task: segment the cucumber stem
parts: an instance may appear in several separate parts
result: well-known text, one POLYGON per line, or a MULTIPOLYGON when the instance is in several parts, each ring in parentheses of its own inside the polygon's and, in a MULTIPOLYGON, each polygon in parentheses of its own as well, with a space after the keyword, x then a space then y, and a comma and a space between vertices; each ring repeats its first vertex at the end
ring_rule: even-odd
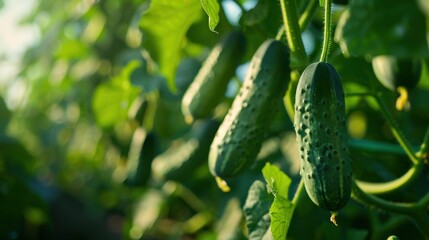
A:
POLYGON ((298 66, 306 67, 308 60, 303 43, 297 15, 297 11, 295 3, 295 0, 280 0, 280 5, 282 13, 283 20, 284 26, 286 30, 286 36, 289 48, 290 48, 291 52, 296 58, 298 62, 298 66))
POLYGON ((299 26, 302 32, 306 29, 309 24, 311 19, 313 16, 315 11, 316 11, 318 4, 319 1, 317 0, 310 0, 310 1, 303 12, 302 13, 299 19, 299 26))
POLYGON ((327 58, 329 51, 330 42, 331 32, 331 10, 332 0, 325 0, 325 10, 324 14, 325 16, 324 35, 322 51, 320 59, 321 62, 327 62, 327 58))
POLYGON ((305 191, 304 183, 304 179, 303 181, 302 177, 299 183, 293 198, 292 201, 292 205, 294 205, 294 206, 299 202, 301 197, 305 191))
MULTIPOLYGON (((305 31, 309 24, 317 8, 318 4, 318 0, 310 0, 310 1, 302 13, 299 19, 298 23, 300 30, 301 33, 305 31)), ((285 32, 285 27, 286 26, 282 25, 277 34, 276 39, 278 41, 285 32)))
POLYGON ((420 158, 424 160, 427 160, 429 152, 429 126, 426 131, 426 133, 424 139, 422 143, 419 151, 416 155, 420 158))

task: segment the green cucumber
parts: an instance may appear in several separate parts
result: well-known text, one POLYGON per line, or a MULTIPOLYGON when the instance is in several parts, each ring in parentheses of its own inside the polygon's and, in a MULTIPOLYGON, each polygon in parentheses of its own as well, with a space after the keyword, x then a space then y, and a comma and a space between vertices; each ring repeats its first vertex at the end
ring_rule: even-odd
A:
POLYGON ((410 59, 399 59, 393 56, 387 55, 381 55, 373 58, 372 63, 373 69, 375 74, 377 78, 383 86, 392 91, 397 91, 398 87, 404 87, 408 90, 413 89, 418 83, 420 78, 421 72, 422 67, 420 62, 417 62, 410 59))
POLYGON ((306 190, 311 200, 317 205, 322 208, 333 212, 338 210, 345 206, 349 199, 351 194, 351 183, 352 179, 351 160, 349 154, 348 138, 346 126, 345 103, 344 94, 340 78, 336 70, 331 64, 323 62, 319 62, 309 65, 303 72, 299 80, 296 92, 294 126, 299 147, 301 167, 300 173, 304 181, 306 190))
POLYGON ((132 186, 141 186, 145 185, 150 177, 152 161, 157 153, 157 143, 155 135, 152 133, 148 133, 145 129, 141 128, 137 128, 134 133, 129 151, 127 163, 127 176, 124 182, 125 185, 132 186))
POLYGON ((218 43, 213 49, 199 71, 194 80, 188 88, 183 97, 182 102, 182 112, 185 118, 186 122, 191 123, 196 119, 200 119, 210 117, 214 109, 223 99, 228 84, 230 80, 234 75, 237 67, 240 63, 245 53, 245 38, 243 34, 237 31, 238 32, 231 32, 218 43))
POLYGON ((285 93, 290 80, 289 54, 289 50, 282 42, 273 40, 266 40, 257 50, 252 59, 246 74, 245 79, 226 116, 218 130, 211 146, 209 156, 209 169, 218 181, 223 178, 228 178, 237 175, 238 173, 252 164, 257 156, 263 142, 267 137, 268 130, 271 122, 277 113, 281 110, 282 104, 282 99, 285 93))
POLYGON ((207 158, 210 145, 217 130, 220 124, 217 120, 199 120, 194 123, 190 135, 191 135, 189 139, 184 138, 178 139, 172 143, 172 144, 169 148, 154 159, 152 165, 153 175, 155 179, 161 181, 170 180, 181 181, 190 176, 195 169, 207 162, 207 158))

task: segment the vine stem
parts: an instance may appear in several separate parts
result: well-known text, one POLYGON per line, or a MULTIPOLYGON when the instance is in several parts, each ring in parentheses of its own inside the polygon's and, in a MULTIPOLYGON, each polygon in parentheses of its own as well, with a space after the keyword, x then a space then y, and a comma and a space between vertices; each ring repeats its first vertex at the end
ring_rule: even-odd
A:
POLYGON ((400 129, 398 125, 391 114, 387 106, 384 102, 379 95, 372 93, 357 93, 348 96, 370 96, 374 98, 379 106, 381 111, 385 118, 391 129, 393 134, 411 161, 413 165, 406 173, 399 178, 388 182, 380 183, 375 183, 357 180, 356 179, 356 184, 366 192, 372 194, 383 194, 390 193, 396 191, 405 187, 416 179, 420 174, 423 169, 424 163, 424 156, 423 152, 427 151, 429 139, 429 127, 428 129, 425 138, 421 147, 420 151, 416 154, 400 129))
POLYGON ((301 197, 304 192, 304 182, 302 178, 301 179, 299 183, 293 198, 292 200, 292 204, 295 205, 299 202, 301 197))
POLYGON ((197 211, 204 212, 202 211, 207 211, 208 208, 206 204, 197 196, 185 186, 183 184, 176 182, 172 181, 168 181, 164 184, 163 188, 164 192, 173 194, 181 198, 192 208, 197 211))
POLYGON ((331 10, 332 0, 325 0, 325 10, 324 14, 325 16, 324 35, 322 51, 320 59, 321 62, 327 62, 327 58, 329 51, 330 40, 331 34, 331 10))
MULTIPOLYGON (((313 17, 314 13, 317 8, 318 4, 318 0, 310 0, 310 1, 301 15, 298 22, 300 30, 301 33, 305 31, 305 30, 308 26, 312 17, 313 17)), ((276 38, 278 41, 285 32, 285 27, 286 26, 282 25, 277 34, 276 38)))
POLYGON ((422 143, 419 151, 416 155, 420 158, 427 158, 429 153, 429 126, 426 131, 426 133, 424 139, 422 143))
POLYGON ((426 206, 421 204, 409 203, 400 203, 388 201, 366 193, 353 181, 352 184, 352 196, 354 199, 367 205, 375 207, 388 211, 405 215, 413 219, 420 231, 426 239, 429 239, 429 218, 426 212, 426 206))
POLYGON ((292 53, 296 57, 299 66, 306 66, 308 61, 308 60, 302 40, 301 35, 301 31, 299 25, 297 14, 297 8, 296 10, 295 0, 280 0, 280 4, 283 20, 284 26, 286 30, 286 36, 289 47, 292 53))
POLYGON ((421 161, 416 155, 414 151, 409 143, 400 129, 398 125, 392 116, 388 108, 385 103, 381 98, 381 97, 376 95, 374 96, 385 118, 389 124, 390 127, 393 134, 401 146, 403 147, 409 158, 412 162, 413 164, 417 164, 421 161))
POLYGON ((366 193, 377 194, 384 194, 393 192, 403 188, 407 186, 417 178, 420 174, 423 168, 423 164, 419 163, 414 165, 407 172, 400 177, 394 180, 388 182, 380 183, 375 183, 357 180, 356 181, 360 188, 364 189, 366 193))
POLYGON ((312 17, 313 17, 314 13, 317 8, 319 0, 311 0, 310 1, 301 15, 299 19, 299 26, 302 32, 306 29, 309 24, 312 17))

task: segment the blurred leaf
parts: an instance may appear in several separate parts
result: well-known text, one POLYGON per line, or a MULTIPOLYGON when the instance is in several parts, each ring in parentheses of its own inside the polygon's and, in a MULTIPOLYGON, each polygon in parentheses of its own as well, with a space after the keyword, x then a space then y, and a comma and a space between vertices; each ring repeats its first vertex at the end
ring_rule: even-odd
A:
POLYGON ((250 239, 261 239, 269 232, 270 220, 269 210, 271 205, 273 201, 273 196, 269 194, 264 183, 260 180, 256 180, 251 186, 243 209, 245 215, 247 227, 249 232, 248 237, 250 239))
POLYGON ((104 128, 108 128, 121 121, 127 119, 128 115, 128 110, 132 103, 139 93, 138 89, 132 86, 129 79, 132 72, 140 66, 138 61, 131 61, 122 69, 121 73, 110 80, 98 86, 94 93, 92 101, 92 106, 98 125, 104 128))
POLYGON ((88 46, 85 43, 78 39, 69 39, 62 41, 58 49, 56 50, 55 55, 57 58, 70 59, 79 59, 83 58, 87 56, 90 50, 88 46))
POLYGON ((180 60, 180 52, 185 42, 185 35, 190 26, 200 17, 201 7, 198 0, 177 1, 163 0, 153 0, 147 12, 144 13, 140 22, 140 26, 143 32, 143 45, 149 52, 154 59, 158 64, 161 72, 167 80, 169 88, 174 92, 176 92, 176 88, 174 81, 175 72, 180 60))
POLYGON ((268 38, 275 38, 279 29, 282 25, 282 19, 281 12, 278 1, 260 0, 255 7, 242 15, 239 22, 242 30, 246 37, 246 54, 244 60, 250 59, 256 50, 260 45, 264 41, 268 38))
POLYGON ((231 31, 232 27, 229 22, 226 16, 223 8, 221 7, 219 10, 219 22, 216 27, 216 31, 220 34, 213 33, 207 26, 207 22, 209 21, 209 17, 203 13, 203 9, 201 9, 201 13, 199 18, 192 24, 186 34, 187 44, 184 50, 187 55, 191 57, 200 57, 203 53, 204 48, 210 48, 214 46, 223 36, 231 31))
POLYGON ((425 33, 425 19, 418 7, 416 1, 402 0, 395 1, 394 5, 390 0, 355 0, 350 2, 348 11, 344 12, 338 24, 335 35, 335 39, 340 45, 343 52, 348 55, 355 56, 372 56, 386 54, 392 55, 403 58, 422 57, 428 56, 428 50, 425 33))
POLYGON ((131 73, 130 77, 130 81, 133 86, 137 86, 142 88, 144 94, 148 94, 158 89, 159 89, 161 82, 166 80, 161 76, 151 75, 150 75, 146 73, 142 67, 138 67, 131 73))
POLYGON ((259 3, 252 9, 251 9, 243 14, 242 19, 242 23, 246 25, 251 26, 257 24, 261 22, 266 18, 267 18, 269 10, 269 2, 266 0, 262 0, 257 2, 259 3))
POLYGON ((270 225, 272 234, 275 239, 286 239, 287 232, 293 215, 294 207, 291 202, 288 198, 288 193, 291 182, 291 179, 276 166, 269 163, 267 163, 262 171, 265 179, 273 194, 275 196, 273 204, 272 204, 269 212, 271 217, 271 223, 270 225))
POLYGON ((216 32, 215 29, 219 21, 219 10, 220 8, 218 3, 217 0, 200 0, 203 8, 206 13, 209 17, 209 27, 211 31, 216 32))
POLYGON ((32 166, 35 162, 32 155, 28 151, 20 142, 13 138, 6 135, 0 134, 0 171, 1 173, 2 167, 6 167, 9 173, 13 172, 13 174, 17 175, 24 176, 28 173, 32 166), (5 166, 2 165, 5 164, 5 166))

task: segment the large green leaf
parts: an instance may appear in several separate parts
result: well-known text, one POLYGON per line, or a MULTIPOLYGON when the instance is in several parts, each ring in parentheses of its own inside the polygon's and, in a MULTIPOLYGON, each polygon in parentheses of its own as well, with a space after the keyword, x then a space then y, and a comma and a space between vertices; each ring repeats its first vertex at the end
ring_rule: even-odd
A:
POLYGON ((428 56, 428 49, 425 34, 425 19, 418 6, 416 1, 404 0, 397 0, 393 2, 389 0, 355 0, 350 2, 350 8, 342 16, 336 30, 335 39, 340 45, 343 52, 348 55, 357 56, 372 56, 386 54, 404 58, 419 57, 423 57, 428 56))
POLYGON ((176 89, 174 82, 175 71, 179 63, 181 50, 185 43, 185 35, 190 26, 200 17, 201 11, 201 6, 198 0, 179 0, 175 1, 167 0, 152 0, 148 11, 144 13, 140 22, 140 26, 143 32, 143 46, 148 50, 152 57, 158 64, 161 72, 165 77, 171 90, 175 93, 176 89))
POLYGON ((291 182, 291 179, 276 166, 269 163, 268 162, 262 170, 263 175, 272 192, 276 197, 278 196, 282 196, 282 197, 287 199, 288 197, 288 193, 291 182))
POLYGON ((271 191, 275 197, 273 203, 270 208, 269 213, 271 218, 271 222, 270 226, 272 235, 273 235, 274 239, 286 239, 287 232, 293 215, 294 210, 294 206, 288 198, 288 193, 291 182, 291 179, 276 166, 269 163, 267 163, 262 171, 265 179, 271 191))
POLYGON ((204 10, 208 16, 209 18, 209 27, 211 31, 216 32, 215 29, 219 21, 219 12, 220 8, 218 3, 217 0, 201 0, 201 3, 204 10))
POLYGON ((281 196, 277 196, 274 201, 270 209, 271 223, 271 231, 274 239, 286 239, 287 232, 293 215, 294 210, 294 206, 292 204, 288 199, 281 196))
POLYGON ((260 180, 256 180, 251 186, 249 190, 248 194, 243 210, 245 215, 247 227, 249 232, 248 237, 250 240, 255 239, 261 239, 269 232, 270 220, 269 210, 271 205, 273 201, 273 196, 269 194, 264 183, 260 180))

